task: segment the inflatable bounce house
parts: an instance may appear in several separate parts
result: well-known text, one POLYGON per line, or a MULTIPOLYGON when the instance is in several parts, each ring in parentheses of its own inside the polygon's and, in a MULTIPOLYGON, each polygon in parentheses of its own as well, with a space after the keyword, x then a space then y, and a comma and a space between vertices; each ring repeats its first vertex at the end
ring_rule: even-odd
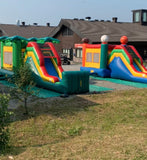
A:
POLYGON ((88 92, 89 90, 89 74, 88 72, 78 71, 63 71, 60 58, 53 44, 54 43, 58 43, 60 42, 56 39, 50 37, 40 38, 33 38, 27 39, 19 36, 16 36, 12 37, 0 37, 1 47, 1 64, 0 75, 2 78, 6 77, 10 77, 13 75, 15 68, 19 68, 20 65, 25 62, 29 64, 31 69, 34 76, 35 81, 38 86, 61 93, 67 94, 71 94, 88 92))
POLYGON ((83 71, 89 71, 91 75, 92 74, 95 74, 100 77, 108 77, 125 80, 130 81, 138 82, 147 83, 147 70, 144 66, 143 64, 143 60, 140 55, 137 51, 134 46, 130 45, 127 45, 128 39, 126 36, 122 36, 120 40, 121 44, 119 45, 114 45, 108 44, 108 36, 104 34, 101 38, 101 44, 88 44, 89 40, 85 38, 84 40, 83 38, 83 44, 75 44, 75 48, 82 48, 83 53, 82 66, 80 69, 83 71))

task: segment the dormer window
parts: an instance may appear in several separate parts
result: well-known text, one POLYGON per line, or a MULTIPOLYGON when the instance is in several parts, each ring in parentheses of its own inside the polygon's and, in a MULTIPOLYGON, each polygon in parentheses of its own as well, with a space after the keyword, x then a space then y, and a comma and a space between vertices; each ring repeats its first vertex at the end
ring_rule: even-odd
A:
POLYGON ((135 12, 134 15, 134 22, 139 22, 140 20, 140 12, 138 11, 139 12, 135 12))
POLYGON ((140 23, 142 25, 147 25, 147 10, 146 9, 143 9, 139 10, 135 10, 131 11, 133 12, 133 23, 140 23))
POLYGON ((143 22, 147 22, 147 12, 143 12, 143 22))
POLYGON ((62 29, 62 35, 65 36, 69 36, 73 35, 73 31, 69 28, 64 26, 62 29))

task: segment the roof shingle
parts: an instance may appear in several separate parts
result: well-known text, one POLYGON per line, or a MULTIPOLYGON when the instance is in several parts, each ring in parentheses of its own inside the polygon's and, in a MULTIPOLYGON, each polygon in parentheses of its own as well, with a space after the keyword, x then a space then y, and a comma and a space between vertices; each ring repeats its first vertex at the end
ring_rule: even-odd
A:
POLYGON ((68 19, 62 19, 60 22, 58 27, 53 31, 52 36, 53 36, 58 32, 59 32, 61 28, 63 25, 67 27, 68 27, 82 38, 86 37, 87 38, 91 41, 89 42, 100 42, 100 37, 105 34, 109 36, 109 41, 112 42, 117 42, 119 41, 121 36, 126 35, 131 43, 131 41, 147 41, 147 26, 141 25, 136 23, 132 23, 116 22, 118 23, 103 21, 105 22, 97 21, 76 20, 68 19))
POLYGON ((50 36, 50 34, 56 27, 40 26, 33 26, 29 25, 21 26, 5 24, 0 24, 0 29, 2 32, 4 37, 5 36, 11 36, 9 37, 17 35, 20 36, 27 38, 33 37, 37 37, 38 38, 50 36))

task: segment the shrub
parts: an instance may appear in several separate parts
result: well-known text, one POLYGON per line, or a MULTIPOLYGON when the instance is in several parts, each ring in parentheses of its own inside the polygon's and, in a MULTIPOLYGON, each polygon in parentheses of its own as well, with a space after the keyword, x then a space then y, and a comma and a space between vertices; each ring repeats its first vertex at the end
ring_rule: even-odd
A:
POLYGON ((0 152, 4 151, 8 146, 9 140, 9 131, 8 126, 10 122, 10 116, 12 113, 8 111, 8 105, 10 97, 10 95, 8 94, 0 94, 0 152))

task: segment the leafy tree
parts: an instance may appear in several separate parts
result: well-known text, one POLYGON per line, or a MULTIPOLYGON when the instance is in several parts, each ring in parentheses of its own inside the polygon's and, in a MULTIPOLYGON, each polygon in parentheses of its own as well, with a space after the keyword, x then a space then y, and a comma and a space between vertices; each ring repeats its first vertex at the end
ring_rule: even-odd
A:
POLYGON ((14 70, 14 73, 13 82, 15 85, 15 87, 11 90, 11 94, 13 97, 14 98, 18 99, 23 102, 24 102, 25 112, 25 114, 28 114, 28 108, 27 103, 29 96, 33 94, 35 92, 31 89, 35 86, 34 80, 32 74, 32 72, 29 65, 25 63, 26 64, 22 64, 19 68, 14 70))

